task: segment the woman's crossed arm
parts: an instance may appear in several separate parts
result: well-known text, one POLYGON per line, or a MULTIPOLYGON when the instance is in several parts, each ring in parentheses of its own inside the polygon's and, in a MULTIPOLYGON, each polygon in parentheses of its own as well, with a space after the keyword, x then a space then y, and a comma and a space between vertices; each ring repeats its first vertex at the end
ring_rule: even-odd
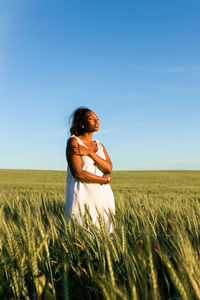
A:
POLYGON ((112 169, 112 164, 108 155, 104 147, 104 151, 106 158, 106 160, 105 160, 101 158, 92 151, 85 147, 78 144, 78 142, 76 138, 70 138, 67 145, 66 153, 68 164, 73 176, 78 179, 82 180, 89 183, 95 183, 106 184, 106 183, 111 181, 111 177, 109 174, 111 173, 112 169), (85 155, 91 157, 104 174, 106 174, 104 177, 98 176, 84 170, 82 170, 81 161, 81 156, 82 156, 85 155))

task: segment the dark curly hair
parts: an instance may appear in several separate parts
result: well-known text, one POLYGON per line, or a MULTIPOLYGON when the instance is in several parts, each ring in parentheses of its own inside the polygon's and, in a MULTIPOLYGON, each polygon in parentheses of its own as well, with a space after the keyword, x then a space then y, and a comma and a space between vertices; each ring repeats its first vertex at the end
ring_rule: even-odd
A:
POLYGON ((71 135, 76 135, 74 136, 80 135, 82 134, 84 130, 83 129, 81 126, 83 124, 85 115, 87 112, 92 111, 88 108, 84 107, 79 107, 74 111, 70 117, 70 121, 72 118, 72 124, 70 130, 71 135))

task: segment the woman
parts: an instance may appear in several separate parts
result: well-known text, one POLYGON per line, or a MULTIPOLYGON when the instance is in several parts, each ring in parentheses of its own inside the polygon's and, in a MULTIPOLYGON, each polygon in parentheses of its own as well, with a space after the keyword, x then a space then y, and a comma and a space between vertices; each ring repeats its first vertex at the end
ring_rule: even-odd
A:
POLYGON ((97 116, 94 112, 87 108, 78 108, 73 114, 73 119, 70 131, 72 136, 68 139, 66 153, 68 165, 67 176, 66 203, 65 208, 65 219, 67 220, 71 217, 75 217, 80 224, 83 225, 83 217, 88 210, 93 222, 98 228, 99 226, 98 217, 100 216, 104 219, 106 227, 110 234, 113 230, 113 226, 109 218, 109 212, 115 213, 115 206, 113 194, 109 184, 111 181, 112 164, 104 146, 97 140, 93 142, 92 138, 94 132, 98 131, 99 127, 99 121, 97 116))

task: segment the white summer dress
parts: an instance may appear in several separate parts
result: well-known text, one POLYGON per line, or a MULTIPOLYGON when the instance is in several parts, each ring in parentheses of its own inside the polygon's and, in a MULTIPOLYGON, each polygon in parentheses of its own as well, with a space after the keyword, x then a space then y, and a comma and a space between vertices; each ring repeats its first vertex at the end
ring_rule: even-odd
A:
MULTIPOLYGON (((83 222, 81 215, 84 216, 85 212, 85 209, 89 210, 93 223, 99 228, 98 217, 98 213, 103 217, 108 232, 111 233, 113 232, 113 225, 108 216, 109 212, 115 213, 115 205, 113 193, 109 184, 87 183, 75 178, 72 174, 68 165, 67 172, 67 184, 66 193, 65 216, 65 220, 68 221, 70 217, 75 217, 81 226, 83 222)), ((82 162, 82 170, 89 172, 98 176, 104 176, 103 172, 99 169, 93 160, 88 156, 81 156, 82 162)), ((97 139, 96 142, 98 149, 96 153, 99 156, 104 159, 106 159, 104 152, 103 147, 97 139)), ((77 136, 71 136, 75 137, 80 145, 87 147, 77 136)))

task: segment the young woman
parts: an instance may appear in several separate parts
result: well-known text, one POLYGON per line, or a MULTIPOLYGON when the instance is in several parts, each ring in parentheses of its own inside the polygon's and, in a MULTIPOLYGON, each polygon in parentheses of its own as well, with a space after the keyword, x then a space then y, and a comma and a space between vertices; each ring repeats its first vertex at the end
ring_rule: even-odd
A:
POLYGON ((99 127, 99 120, 96 114, 88 108, 79 108, 73 113, 73 117, 71 129, 71 137, 68 139, 66 151, 66 155, 68 164, 67 177, 66 202, 65 209, 65 219, 67 220, 71 217, 75 217, 80 224, 83 225, 83 217, 88 210, 94 224, 99 228, 98 216, 100 215, 103 219, 109 233, 113 232, 113 226, 109 218, 109 212, 115 213, 115 206, 113 194, 109 184, 111 181, 112 164, 104 146, 97 140, 93 142, 92 138, 94 132, 98 131, 99 127))

